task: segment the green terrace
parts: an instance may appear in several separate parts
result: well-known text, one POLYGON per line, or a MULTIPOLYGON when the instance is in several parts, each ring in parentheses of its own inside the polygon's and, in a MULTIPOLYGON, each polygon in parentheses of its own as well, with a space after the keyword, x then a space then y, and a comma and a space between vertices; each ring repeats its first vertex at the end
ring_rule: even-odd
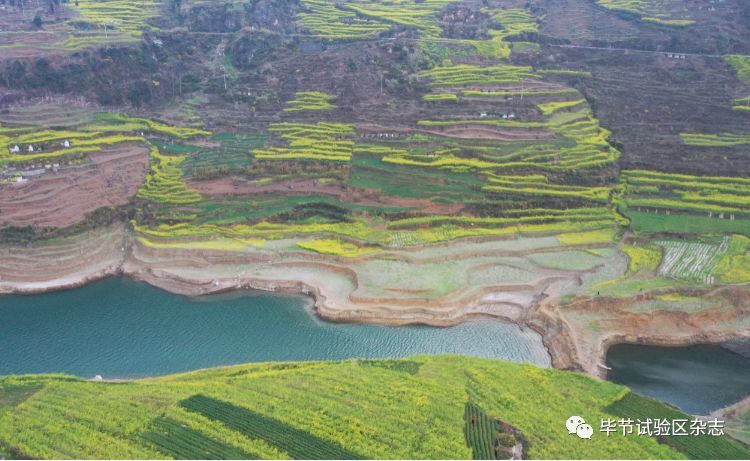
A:
POLYGON ((650 231, 658 231, 661 224, 663 231, 697 232, 734 232, 750 234, 750 180, 745 178, 723 177, 705 177, 637 170, 624 170, 622 174, 622 182, 626 188, 622 204, 624 213, 633 219, 634 228, 650 231))
POLYGON ((293 123, 276 123, 269 126, 268 131, 286 142, 287 146, 253 150, 253 154, 256 159, 273 160, 321 160, 326 161, 349 162, 351 158, 355 131, 353 125, 336 123, 319 122, 315 124, 293 123))
POLYGON ((688 26, 695 23, 695 21, 677 14, 680 10, 685 11, 681 4, 678 0, 662 0, 658 1, 650 0, 597 0, 598 4, 608 9, 624 11, 638 15, 643 20, 669 26, 688 26))
POLYGON ((75 130, 67 129, 44 129, 33 131, 23 127, 0 127, 0 164, 27 166, 46 161, 78 161, 109 146, 126 142, 143 142, 147 137, 184 138, 209 135, 208 131, 191 128, 178 128, 156 121, 144 118, 135 118, 120 114, 98 113, 93 122, 78 126, 75 130))
POLYGON ((750 134, 734 134, 730 133, 716 134, 681 133, 681 137, 684 144, 689 146, 704 147, 732 147, 750 144, 750 134))
POLYGON ((284 112, 314 111, 328 111, 337 107, 331 103, 334 97, 326 93, 315 91, 311 92, 297 92, 294 100, 287 101, 287 106, 284 110, 284 112))

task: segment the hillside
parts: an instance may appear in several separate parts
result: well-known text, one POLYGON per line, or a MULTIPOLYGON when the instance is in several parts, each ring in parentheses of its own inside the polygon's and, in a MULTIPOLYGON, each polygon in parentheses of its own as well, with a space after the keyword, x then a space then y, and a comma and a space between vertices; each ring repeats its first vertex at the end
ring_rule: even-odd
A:
MULTIPOLYGON (((620 342, 672 346, 749 340, 750 327, 750 1, 741 0, 0 0, 0 295, 32 294, 77 287, 108 276, 125 276, 180 295, 198 296, 249 289, 308 295, 319 318, 339 322, 449 326, 469 320, 502 319, 538 333, 555 368, 604 377, 607 347, 620 342)), ((508 450, 536 458, 681 458, 750 457, 746 450, 728 439, 668 440, 595 436, 590 442, 568 437, 562 423, 575 412, 591 420, 652 412, 673 417, 676 411, 585 375, 458 357, 420 357, 408 360, 250 365, 125 383, 93 383, 66 376, 0 377, 0 451, 10 456, 51 458, 264 457, 462 458, 491 456, 498 426, 508 450), (483 432, 463 433, 474 416, 483 432)), ((732 430, 745 431, 746 413, 732 430)))
POLYGON ((8 256, 0 270, 0 293, 29 292, 75 286, 110 274, 124 274, 177 293, 196 295, 243 287, 313 294, 318 314, 331 320, 449 325, 481 314, 521 322, 543 333, 557 366, 595 372, 606 343, 627 336, 668 345, 748 337, 747 285, 750 281, 750 133, 747 110, 750 6, 741 0, 726 0, 706 8, 692 0, 648 1, 440 0, 413 2, 304 0, 211 2, 157 1, 134 5, 116 0, 81 0, 33 10, 24 2, 5 3, 0 54, 0 252, 8 256))
POLYGON ((674 438, 660 443, 653 437, 594 434, 590 441, 568 434, 564 423, 570 415, 578 414, 598 428, 600 419, 630 417, 635 413, 657 417, 679 417, 679 413, 664 405, 632 394, 625 388, 578 374, 511 363, 455 356, 421 356, 400 360, 361 360, 321 363, 312 362, 245 365, 131 382, 107 383, 86 381, 64 376, 7 377, 0 380, 0 449, 9 455, 49 458, 301 458, 483 458, 497 436, 509 447, 521 441, 524 453, 531 458, 747 458, 750 452, 724 437, 674 438), (521 432, 506 431, 503 437, 481 425, 498 419, 521 432), (471 415, 478 416, 477 424, 471 423, 471 415))

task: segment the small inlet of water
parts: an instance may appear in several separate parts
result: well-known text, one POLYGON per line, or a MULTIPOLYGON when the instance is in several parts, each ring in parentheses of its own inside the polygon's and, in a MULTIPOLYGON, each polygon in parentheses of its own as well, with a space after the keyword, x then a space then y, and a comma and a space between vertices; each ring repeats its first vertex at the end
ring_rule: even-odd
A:
POLYGON ((732 404, 750 395, 750 358, 719 346, 703 345, 680 347, 663 347, 626 344, 619 344, 610 348, 607 357, 607 365, 612 368, 608 373, 608 380, 625 385, 637 392, 672 404, 691 414, 703 415, 732 404))

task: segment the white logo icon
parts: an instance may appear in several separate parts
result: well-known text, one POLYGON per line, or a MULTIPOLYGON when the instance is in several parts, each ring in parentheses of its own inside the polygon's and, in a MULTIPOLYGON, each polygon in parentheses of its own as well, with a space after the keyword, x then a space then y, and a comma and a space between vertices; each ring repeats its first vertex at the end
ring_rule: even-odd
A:
POLYGON ((576 434, 579 438, 586 439, 591 439, 593 434, 593 430, 592 426, 588 425, 582 417, 578 416, 571 416, 566 422, 566 427, 570 434, 576 434))
POLYGON ((581 424, 577 427, 576 434, 577 434, 579 438, 586 439, 591 439, 592 436, 594 431, 591 425, 584 423, 585 424, 581 424))

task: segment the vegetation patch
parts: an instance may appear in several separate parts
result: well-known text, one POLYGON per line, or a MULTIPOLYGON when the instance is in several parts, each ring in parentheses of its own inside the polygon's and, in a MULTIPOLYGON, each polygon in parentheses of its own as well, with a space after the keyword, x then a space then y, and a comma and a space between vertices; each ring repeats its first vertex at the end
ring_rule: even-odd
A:
POLYGON ((638 15, 642 20, 656 23, 668 26, 687 26, 695 24, 695 20, 689 18, 675 17, 675 13, 680 10, 681 2, 673 0, 652 1, 654 0, 597 0, 598 4, 608 9, 624 11, 638 15))
POLYGON ((220 421, 229 427, 243 434, 248 437, 261 439, 274 446, 288 453, 295 459, 362 459, 362 457, 349 451, 334 443, 323 439, 274 419, 226 402, 201 395, 196 395, 180 402, 181 406, 190 411, 199 413, 211 419, 220 421))
POLYGON ((684 144, 689 146, 706 147, 731 147, 750 144, 750 135, 744 134, 733 134, 731 133, 715 134, 681 133, 681 137, 684 144))
POLYGON ((480 407, 473 403, 467 402, 465 406, 464 423, 466 441, 468 446, 472 449, 473 459, 478 460, 486 460, 503 459, 501 448, 509 445, 513 447, 516 441, 511 434, 509 437, 512 441, 507 440, 509 435, 501 432, 501 426, 499 421, 490 417, 480 407))
POLYGON ((496 84, 517 83, 521 82, 524 78, 533 78, 537 76, 531 67, 506 65, 499 65, 483 67, 471 65, 454 65, 450 66, 438 67, 424 71, 419 74, 420 78, 429 79, 433 86, 447 87, 454 86, 462 86, 472 84, 496 84))
POLYGON ((586 102, 583 98, 578 100, 568 101, 550 102, 537 105, 544 115, 549 115, 560 110, 566 109, 570 109, 585 103, 586 102))
POLYGON ((730 220, 740 219, 750 214, 750 180, 745 178, 727 177, 692 176, 688 175, 639 170, 627 170, 622 172, 622 180, 626 187, 625 200, 627 212, 647 212, 670 215, 672 211, 699 213, 715 220, 730 220))
POLYGON ((654 273, 657 271, 662 259, 662 248, 644 245, 633 245, 623 244, 620 249, 628 256, 629 262, 629 273, 633 274, 641 272, 654 273))
POLYGON ((733 284, 736 283, 745 283, 750 281, 750 238, 740 235, 733 235, 727 249, 713 271, 716 275, 721 283, 733 284))
POLYGON ((359 15, 352 11, 345 10, 332 1, 328 0, 302 0, 302 4, 305 10, 298 15, 305 27, 314 34, 333 39, 356 39, 369 38, 390 29, 390 25, 368 18, 359 15))
POLYGON ((182 423, 166 417, 159 417, 142 437, 159 451, 176 459, 259 459, 258 455, 246 452, 229 444, 210 438, 205 434, 182 423))
MULTIPOLYGON (((67 376, 41 375, 23 377, 25 384, 44 387, 21 405, 0 411, 0 438, 11 453, 22 453, 33 458, 155 459, 179 452, 186 459, 199 439, 215 456, 235 450, 265 458, 315 458, 342 459, 363 456, 374 459, 465 459, 473 457, 466 438, 466 399, 485 413, 522 431, 528 458, 599 459, 603 458, 676 459, 683 456, 681 445, 662 444, 650 436, 596 436, 582 444, 559 427, 574 413, 593 423, 605 418, 672 417, 673 408, 652 400, 647 407, 622 398, 630 393, 624 387, 575 373, 503 361, 457 356, 418 356, 403 360, 405 369, 419 368, 417 373, 394 371, 402 360, 370 361, 317 362, 241 365, 122 383, 95 383, 67 376), (518 397, 533 394, 533 399, 518 397)), ((689 456, 710 453, 707 457, 748 458, 748 451, 725 437, 681 437, 682 443, 691 443, 689 456)), ((3 376, 0 386, 22 379, 3 376)))
POLYGON ((750 56, 742 55, 725 55, 725 60, 733 67, 736 72, 738 77, 743 83, 750 84, 750 56))
POLYGON ((284 112, 315 111, 328 111, 337 107, 332 104, 334 97, 326 93, 314 91, 316 92, 297 92, 294 100, 288 101, 284 112))
POLYGON ((180 165, 186 157, 174 156, 166 156, 161 154, 156 146, 152 146, 150 161, 151 165, 145 181, 139 190, 137 196, 142 199, 166 205, 188 205, 197 203, 201 201, 201 194, 187 187, 183 179, 183 175, 180 165))
POLYGON ((355 133, 353 125, 336 123, 319 122, 315 124, 293 123, 280 123, 272 124, 268 130, 287 142, 287 147, 275 147, 264 149, 254 149, 253 154, 257 159, 276 160, 320 160, 342 162, 347 162, 351 159, 354 142, 353 138, 355 133))
POLYGON ((693 242, 669 240, 654 242, 664 248, 664 255, 658 271, 660 275, 690 281, 695 281, 708 284, 715 284, 714 268, 730 247, 730 237, 725 237, 717 242, 693 242))
MULTIPOLYGON (((741 459, 747 456, 748 449, 744 447, 738 442, 725 437, 718 437, 707 434, 686 436, 663 436, 659 437, 660 442, 677 450, 689 458, 694 459, 741 459)), ((607 407, 607 411, 618 417, 634 421, 639 419, 643 420, 647 418, 672 421, 677 420, 688 420, 688 425, 697 418, 685 414, 674 408, 657 401, 628 391, 623 397, 607 407)))

